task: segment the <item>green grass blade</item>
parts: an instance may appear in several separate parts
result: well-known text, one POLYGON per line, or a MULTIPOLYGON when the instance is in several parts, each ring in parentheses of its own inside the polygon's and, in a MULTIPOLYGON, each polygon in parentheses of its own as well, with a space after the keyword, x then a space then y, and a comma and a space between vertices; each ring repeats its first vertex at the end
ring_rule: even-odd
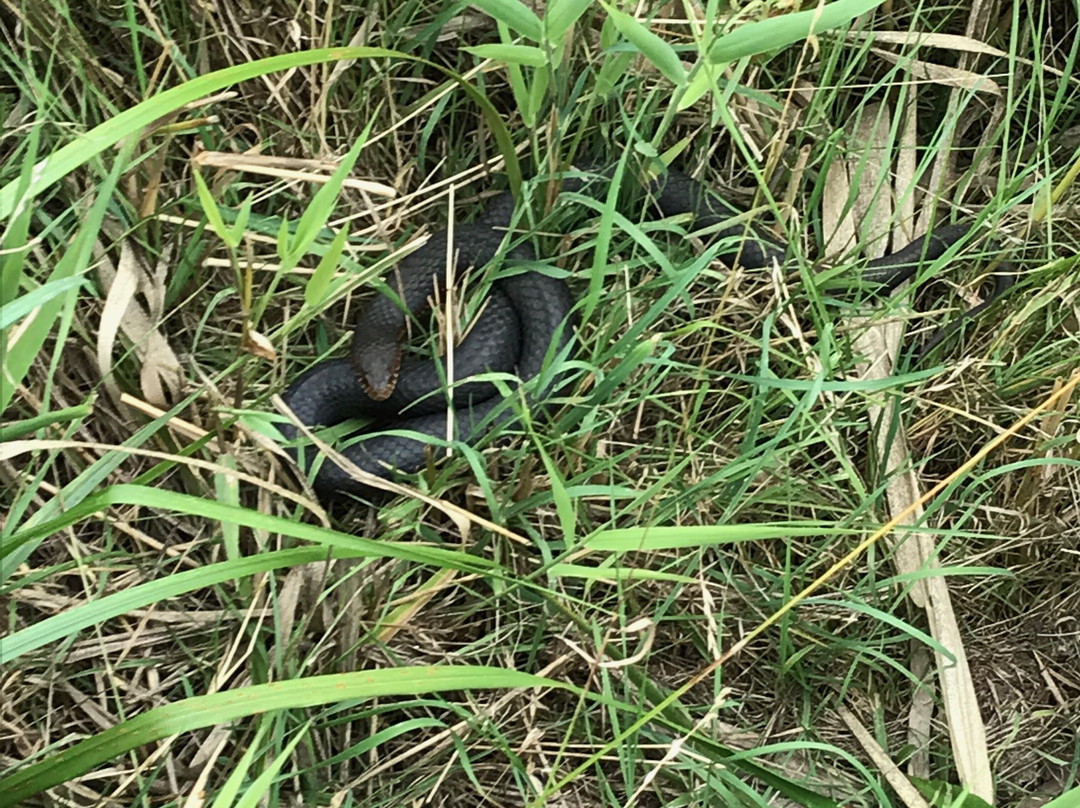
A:
POLYGON ((305 209, 298 222, 293 239, 280 253, 285 264, 290 265, 295 264, 308 250, 319 235, 333 211, 345 180, 351 172, 356 161, 368 140, 375 118, 373 117, 329 178, 316 193, 311 202, 305 209))
POLYGON ((542 67, 546 65, 548 60, 546 53, 539 47, 508 44, 493 43, 493 44, 465 47, 464 50, 480 58, 520 65, 535 67, 542 67))
POLYGON ((679 56, 673 47, 631 16, 606 3, 602 3, 620 32, 667 78, 678 87, 682 87, 686 81, 686 74, 679 56))
POLYGON ((15 180, 0 188, 0 220, 8 218, 18 205, 25 205, 41 191, 130 135, 136 134, 165 115, 232 85, 269 73, 333 61, 370 58, 392 58, 421 62, 442 71, 461 86, 483 112, 507 163, 507 169, 515 192, 520 184, 520 173, 512 140, 500 116, 491 103, 459 75, 427 60, 389 49, 370 47, 342 47, 310 50, 270 57, 212 72, 165 91, 114 116, 38 163, 28 187, 20 180, 15 180))
MULTIPOLYGON (((65 307, 77 298, 77 286, 41 304, 33 315, 33 319, 20 330, 18 340, 12 343, 6 333, 0 376, 0 411, 6 410, 29 369, 38 357, 42 347, 52 334, 55 321, 65 307)), ((111 202, 114 188, 127 168, 135 147, 135 139, 129 139, 123 145, 108 176, 97 190, 97 198, 85 218, 74 240, 57 263, 49 278, 50 282, 77 276, 85 271, 92 254, 92 250, 111 202)))
POLYGON ((1080 785, 1062 794, 1044 805, 1043 808, 1080 808, 1080 785))
POLYGON ((307 735, 310 730, 311 723, 307 721, 269 765, 255 780, 236 804, 236 808, 256 808, 266 793, 270 788, 281 769, 289 759, 298 743, 307 735))
POLYGON ((592 0, 553 0, 547 4, 544 21, 548 40, 554 44, 559 42, 570 29, 592 5, 592 0))
POLYGON ((254 529, 285 535, 364 556, 393 558, 475 572, 490 572, 495 568, 492 562, 465 553, 404 543, 381 542, 254 511, 194 496, 133 484, 122 484, 109 487, 98 494, 89 497, 62 515, 45 523, 17 532, 5 541, 4 556, 26 542, 71 526, 111 506, 124 504, 141 506, 157 510, 196 515, 213 521, 232 522, 254 529))
POLYGON ((39 308, 43 307, 58 297, 85 284, 84 270, 73 276, 51 280, 28 293, 14 298, 9 302, 0 303, 0 330, 6 329, 26 317, 39 308))
POLYGON ((0 426, 0 444, 18 439, 49 426, 54 426, 79 420, 87 417, 93 412, 93 400, 86 403, 46 413, 30 418, 0 426))
POLYGON ((0 664, 8 665, 20 657, 61 639, 71 636, 84 629, 135 610, 185 593, 269 571, 322 561, 328 558, 346 558, 360 555, 341 550, 330 551, 319 547, 306 547, 260 554, 213 564, 144 583, 67 610, 7 636, 0 646, 0 664))
POLYGON ((535 42, 540 42, 544 39, 543 25, 540 19, 526 6, 517 0, 474 0, 471 4, 519 34, 535 42))
POLYGON ((708 60, 714 64, 734 62, 746 57, 776 51, 812 36, 843 25, 881 5, 881 0, 840 0, 817 8, 773 17, 741 26, 731 33, 717 39, 708 52, 708 60))
POLYGON ((308 306, 316 307, 324 300, 330 287, 333 277, 338 265, 350 232, 349 224, 345 222, 332 241, 326 253, 320 260, 304 290, 304 301, 308 306))
POLYGON ((241 758, 216 796, 211 808, 229 808, 234 805, 245 777, 250 770, 255 757, 259 754, 261 741, 276 719, 276 714, 269 714, 263 716, 254 735, 241 758))
POLYGON ((648 551, 752 542, 800 536, 818 536, 828 533, 855 533, 855 531, 838 531, 835 525, 827 523, 777 523, 773 524, 746 524, 632 528, 605 530, 587 539, 584 543, 588 549, 621 552, 648 551))

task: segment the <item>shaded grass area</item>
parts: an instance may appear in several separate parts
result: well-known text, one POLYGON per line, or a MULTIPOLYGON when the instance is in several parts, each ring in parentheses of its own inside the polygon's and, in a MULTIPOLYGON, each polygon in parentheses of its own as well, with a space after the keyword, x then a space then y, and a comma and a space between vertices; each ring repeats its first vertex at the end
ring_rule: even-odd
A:
MULTIPOLYGON (((0 749, 8 777, 36 762, 59 786, 27 803, 181 805, 202 789, 220 804, 296 804, 841 805, 913 805, 858 726, 912 779, 957 783, 956 738, 973 730, 945 713, 933 652, 941 647, 911 593, 920 579, 945 575, 964 646, 948 648, 970 666, 1000 806, 1077 788, 1078 500, 1075 402, 1064 399, 929 504, 921 529, 942 567, 906 574, 894 541, 877 542, 763 634, 751 633, 890 517, 887 493, 899 477, 874 446, 869 415, 877 403, 899 402, 910 466, 928 489, 1071 378, 1077 363, 1074 192, 1076 15, 1065 5, 879 9, 860 24, 788 46, 760 27, 752 58, 714 66, 716 90, 677 114, 668 51, 595 6, 548 44, 559 66, 512 71, 465 48, 501 41, 493 18, 473 7, 419 3, 310 7, 282 0, 260 5, 54 3, 5 4, 0 183, 15 190, 36 162, 161 90, 212 71, 309 48, 362 44, 420 56, 429 64, 382 56, 300 65, 242 81, 81 162, 4 220, 3 310, 29 298, 25 315, 4 325, 5 369, 26 367, 3 387, 4 641, 0 749), (464 450, 405 481, 418 493, 326 515, 269 445, 272 395, 307 366, 346 347, 350 321, 393 249, 453 215, 472 219, 492 189, 505 187, 496 128, 444 70, 462 75, 496 110, 525 166, 520 226, 582 297, 575 389, 510 442, 464 450), (878 237, 911 218, 917 235, 933 217, 986 219, 1022 278, 1005 301, 918 368, 907 353, 885 382, 871 383, 859 365, 861 317, 906 324, 909 345, 977 297, 981 242, 927 269, 913 309, 873 300, 861 307, 820 283, 826 268, 885 247, 878 237), (567 195, 551 206, 550 167, 576 152, 637 159, 674 150, 677 163, 757 213, 795 246, 790 267, 740 272, 718 264, 687 221, 662 221, 630 192, 617 206, 567 195), (362 140, 348 183, 300 256, 286 256, 335 164, 362 140), (365 688, 364 671, 413 676, 430 666, 461 668, 440 687, 365 688), (185 700, 233 691, 239 712, 200 718, 185 700), (227 249, 199 198, 196 171, 238 240, 227 249), (63 756, 87 738, 102 748, 91 766, 63 756), (120 740, 107 729, 141 714, 145 735, 120 740), (558 684, 514 685, 497 671, 529 673, 558 684), (931 36, 920 48, 888 38, 899 31, 931 36), (881 118, 887 133, 873 149, 862 136, 881 118), (867 207, 896 184, 893 212, 867 207), (345 697, 325 675, 356 673, 345 697), (319 266, 347 224, 340 260, 319 266), (307 681, 279 696, 258 686, 307 681)), ((696 58, 695 27, 668 8, 636 13, 688 64, 696 58)), ((751 7, 723 21, 732 29, 786 16, 780 7, 751 7)), ((550 26, 579 7, 549 5, 550 26)))

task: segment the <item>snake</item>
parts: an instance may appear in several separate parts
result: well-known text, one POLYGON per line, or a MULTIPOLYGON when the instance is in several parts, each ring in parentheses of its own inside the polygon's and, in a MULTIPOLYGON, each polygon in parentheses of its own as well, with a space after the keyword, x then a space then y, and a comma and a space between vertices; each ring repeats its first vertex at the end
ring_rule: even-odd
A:
MULTIPOLYGON (((491 198, 475 221, 438 231, 396 265, 385 286, 392 294, 375 294, 355 320, 349 356, 320 361, 294 379, 281 399, 304 427, 332 426, 359 418, 372 422, 340 441, 337 451, 358 469, 385 480, 425 468, 432 442, 452 437, 473 445, 494 428, 514 422, 518 412, 490 373, 513 378, 512 397, 531 411, 567 383, 557 372, 539 379, 555 357, 570 358, 578 321, 575 298, 565 279, 544 269, 531 245, 507 239, 515 208, 514 196, 507 190, 491 198), (470 267, 479 269, 500 260, 504 267, 491 283, 483 309, 453 353, 453 385, 448 388, 445 363, 435 357, 405 357, 403 338, 410 320, 428 309, 433 288, 443 289, 449 270, 458 278, 470 267)), ((731 224, 743 211, 691 176, 671 167, 642 184, 663 218, 691 214, 697 231, 709 232, 708 242, 719 243, 718 257, 725 265, 764 269, 787 259, 788 247, 755 225, 731 224)), ((972 224, 942 224, 898 250, 864 263, 860 280, 876 295, 887 295, 970 234, 972 224)), ((316 494, 326 500, 375 497, 380 492, 326 456, 311 481, 316 494)), ((1014 282, 1015 274, 1002 264, 994 276, 994 288, 983 301, 937 331, 922 350, 921 357, 956 330, 964 319, 976 316, 999 298, 1014 282)), ((310 469, 318 453, 309 445, 296 447, 299 429, 291 422, 279 425, 288 452, 301 470, 310 469)), ((563 180, 562 189, 580 191, 587 184, 580 173, 563 180)), ((611 169, 592 174, 610 180, 611 169)))

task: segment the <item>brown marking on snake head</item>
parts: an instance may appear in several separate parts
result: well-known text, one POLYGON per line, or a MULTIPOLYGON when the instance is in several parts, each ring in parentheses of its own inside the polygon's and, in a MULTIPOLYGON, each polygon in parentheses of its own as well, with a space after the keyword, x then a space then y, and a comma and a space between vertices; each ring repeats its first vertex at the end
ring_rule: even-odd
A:
POLYGON ((404 327, 393 341, 383 340, 377 345, 363 345, 354 340, 350 354, 350 361, 356 376, 366 394, 375 401, 384 401, 392 395, 396 387, 399 376, 403 353, 401 339, 404 332, 404 327))
POLYGON ((384 368, 372 368, 361 368, 353 364, 353 369, 365 392, 376 401, 386 401, 392 395, 397 384, 397 377, 401 373, 402 359, 402 353, 399 349, 393 356, 388 367, 384 368))

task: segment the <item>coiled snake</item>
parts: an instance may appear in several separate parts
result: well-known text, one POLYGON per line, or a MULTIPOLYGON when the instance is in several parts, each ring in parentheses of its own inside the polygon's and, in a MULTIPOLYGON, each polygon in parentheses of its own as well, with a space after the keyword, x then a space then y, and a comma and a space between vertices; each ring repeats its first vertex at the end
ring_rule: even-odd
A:
MULTIPOLYGON (((466 381, 455 384, 448 400, 443 373, 435 359, 402 359, 401 340, 409 315, 386 295, 376 295, 356 320, 350 357, 322 362, 296 378, 282 398, 302 424, 331 426, 355 417, 376 419, 370 431, 406 431, 441 439, 447 437, 448 401, 452 404, 457 439, 470 443, 481 437, 480 432, 515 416, 491 382, 466 381)), ((489 371, 513 373, 524 383, 541 374, 546 357, 567 349, 573 336, 575 299, 565 281, 533 268, 494 281, 486 307, 461 344, 455 348, 454 379, 466 380, 489 371)), ((711 238, 725 240, 719 256, 729 266, 736 260, 746 268, 762 268, 785 260, 787 247, 742 225, 719 228, 740 212, 688 175, 672 169, 646 186, 662 216, 693 214, 698 229, 717 228, 711 238)), ((922 263, 936 260, 970 231, 968 225, 946 225, 888 255, 866 262, 861 278, 884 295, 915 274, 922 263)), ((400 262, 388 281, 406 310, 415 315, 425 308, 434 283, 443 288, 447 269, 447 232, 442 230, 400 262)), ((456 225, 454 230, 455 278, 467 267, 480 268, 495 259, 503 245, 513 211, 513 198, 506 192, 492 200, 476 223, 456 225)), ((388 480, 394 470, 413 473, 425 465, 427 442, 401 434, 379 434, 338 450, 362 470, 388 480)), ((327 500, 342 495, 369 495, 374 492, 327 458, 312 481, 318 494, 327 500)), ((995 287, 984 303, 962 315, 970 318, 989 305, 1014 282, 1012 272, 1002 271, 995 276, 995 287)), ((505 251, 505 257, 517 261, 536 261, 531 247, 518 244, 505 251)), ((541 390, 533 390, 525 404, 544 400, 556 380, 541 390)), ((290 423, 279 427, 287 441, 294 441, 299 431, 290 423)), ((937 332, 931 343, 937 344, 960 323, 956 321, 937 332)), ((304 447, 301 466, 308 470, 316 452, 304 447)), ((581 180, 568 180, 563 183, 580 189, 581 180)), ((295 459, 300 457, 297 449, 289 449, 295 459)))

